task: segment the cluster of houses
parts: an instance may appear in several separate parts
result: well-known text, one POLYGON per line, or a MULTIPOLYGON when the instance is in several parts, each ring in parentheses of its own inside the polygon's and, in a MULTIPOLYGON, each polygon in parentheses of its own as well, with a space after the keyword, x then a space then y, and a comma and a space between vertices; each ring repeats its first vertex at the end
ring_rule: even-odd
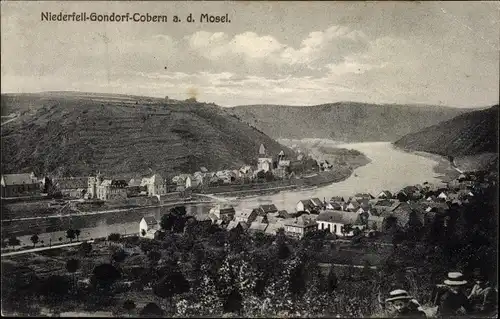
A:
MULTIPOLYGON (((387 232, 392 229, 408 229, 414 227, 427 227, 433 223, 436 218, 445 216, 448 209, 454 205, 460 206, 467 203, 478 192, 477 187, 487 187, 496 181, 485 181, 478 184, 474 179, 474 174, 462 174, 459 178, 445 185, 438 186, 427 183, 421 185, 409 186, 393 194, 387 190, 381 192, 375 196, 367 193, 360 193, 348 198, 338 197, 333 197, 328 200, 315 198, 307 199, 298 201, 294 213, 278 209, 274 204, 262 205, 254 209, 237 211, 231 206, 218 204, 205 215, 195 216, 198 220, 213 223, 228 230, 235 229, 251 232, 260 232, 274 236, 279 229, 283 229, 286 235, 297 238, 301 238, 308 233, 317 230, 325 230, 339 237, 348 237, 362 234, 366 236, 387 232)), ((141 236, 153 238, 155 233, 159 228, 158 222, 153 218, 149 217, 143 219, 140 226, 141 236)), ((446 228, 446 217, 441 221, 446 228)))
POLYGON ((270 155, 262 143, 259 149, 259 155, 256 168, 246 164, 237 170, 223 170, 211 172, 204 167, 192 174, 182 174, 166 179, 158 174, 128 181, 119 179, 105 179, 102 174, 98 173, 94 176, 58 178, 50 179, 46 177, 39 179, 33 174, 8 174, 2 175, 2 198, 10 197, 33 196, 38 196, 48 183, 65 197, 88 199, 98 199, 106 201, 123 199, 128 197, 141 196, 158 196, 174 192, 180 192, 191 189, 236 183, 247 182, 258 178, 260 172, 265 173, 271 172, 273 177, 282 178, 288 176, 290 162, 282 151, 274 157, 270 155))

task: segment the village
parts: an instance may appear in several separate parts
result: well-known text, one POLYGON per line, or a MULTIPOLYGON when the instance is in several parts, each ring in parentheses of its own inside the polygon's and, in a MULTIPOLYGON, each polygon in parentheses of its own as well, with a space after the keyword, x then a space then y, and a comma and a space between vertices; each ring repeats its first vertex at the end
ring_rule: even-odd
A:
MULTIPOLYGON (((438 185, 427 183, 406 187, 394 193, 388 190, 381 190, 379 194, 358 193, 348 197, 333 196, 329 198, 306 198, 295 203, 295 211, 286 211, 271 203, 250 209, 238 209, 224 202, 219 202, 206 213, 200 213, 193 216, 198 222, 212 224, 229 231, 233 229, 244 232, 255 233, 259 232, 269 235, 275 235, 282 229, 287 236, 299 239, 316 230, 324 230, 336 237, 343 238, 376 237, 380 234, 391 233, 396 230, 417 229, 429 227, 437 221, 446 227, 448 218, 447 212, 452 207, 459 207, 467 202, 481 189, 495 185, 495 180, 476 173, 462 173, 457 179, 438 185)), ((64 208, 68 202, 92 203, 96 202, 117 203, 140 197, 157 199, 156 203, 167 203, 173 198, 188 201, 193 193, 203 194, 202 189, 216 188, 223 184, 251 183, 261 178, 296 178, 295 174, 290 172, 290 162, 281 151, 274 159, 267 156, 265 147, 261 144, 257 167, 246 165, 237 171, 225 170, 211 173, 204 167, 192 174, 181 174, 167 180, 156 174, 141 179, 121 180, 104 178, 101 174, 89 177, 56 178, 52 179, 45 177, 40 180, 32 174, 10 174, 2 175, 2 196, 8 200, 19 201, 47 197, 55 198, 46 205, 54 209, 64 208)), ((152 216, 146 216, 139 221, 138 233, 139 237, 161 239, 165 235, 160 226, 160 222, 152 216)), ((327 171, 333 167, 330 163, 318 163, 320 170, 327 171)))
MULTIPOLYGON (((378 194, 359 193, 347 198, 335 196, 327 200, 315 198, 301 200, 296 203, 296 210, 292 212, 280 210, 273 204, 262 205, 251 210, 236 211, 231 205, 218 204, 207 214, 195 216, 198 221, 215 224, 228 230, 236 229, 240 231, 247 231, 251 233, 260 232, 270 235, 275 235, 282 228, 287 236, 300 239, 309 233, 319 230, 324 230, 338 237, 350 238, 357 236, 373 237, 396 229, 405 230, 412 228, 421 229, 433 224, 438 220, 445 229, 450 216, 446 214, 451 207, 459 207, 465 204, 483 188, 487 188, 496 184, 495 180, 484 176, 480 177, 473 173, 467 173, 441 187, 426 183, 422 185, 409 186, 393 194, 387 190, 382 191, 378 194)), ((145 217, 140 221, 139 231, 140 237, 155 238, 162 238, 163 234, 159 222, 152 217, 145 217)))
POLYGON ((99 171, 95 176, 83 177, 49 177, 37 178, 34 173, 28 174, 2 174, 2 199, 35 199, 49 196, 71 199, 98 200, 107 201, 122 200, 128 198, 142 196, 158 197, 161 202, 161 197, 169 194, 183 192, 206 192, 215 189, 219 186, 230 185, 244 185, 269 182, 299 178, 299 172, 307 174, 319 171, 329 171, 333 166, 326 161, 315 161, 301 153, 294 161, 287 159, 283 151, 274 156, 269 155, 264 145, 260 145, 259 156, 256 166, 244 165, 238 170, 223 170, 212 172, 201 166, 198 172, 181 174, 168 178, 163 178, 159 173, 148 177, 133 178, 128 181, 120 179, 113 179, 105 178, 99 171))

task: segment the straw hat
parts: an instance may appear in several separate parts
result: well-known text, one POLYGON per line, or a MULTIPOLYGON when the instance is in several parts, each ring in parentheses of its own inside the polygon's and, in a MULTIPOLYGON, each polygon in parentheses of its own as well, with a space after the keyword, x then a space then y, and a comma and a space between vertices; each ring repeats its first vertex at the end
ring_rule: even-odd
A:
POLYGON ((386 302, 390 302, 398 300, 409 300, 414 298, 412 297, 411 297, 407 291, 401 289, 398 289, 391 291, 389 294, 390 297, 386 299, 386 302))
POLYGON ((449 272, 445 281, 444 279, 444 284, 450 286, 459 286, 467 284, 467 282, 464 278, 463 274, 459 272, 449 272))

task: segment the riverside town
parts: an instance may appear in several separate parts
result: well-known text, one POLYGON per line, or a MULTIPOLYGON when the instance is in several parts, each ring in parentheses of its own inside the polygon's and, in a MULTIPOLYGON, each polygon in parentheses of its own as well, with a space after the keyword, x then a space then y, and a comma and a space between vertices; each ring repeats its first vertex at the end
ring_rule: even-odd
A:
POLYGON ((388 6, 378 2, 122 2, 44 2, 40 20, 40 5, 35 2, 2 2, 1 174, 0 187, 1 314, 8 317, 273 318, 498 318, 499 94, 500 7, 493 2, 395 2, 388 6), (168 29, 153 22, 167 22, 167 16, 150 14, 174 11, 168 29), (61 27, 58 22, 79 21, 61 27))

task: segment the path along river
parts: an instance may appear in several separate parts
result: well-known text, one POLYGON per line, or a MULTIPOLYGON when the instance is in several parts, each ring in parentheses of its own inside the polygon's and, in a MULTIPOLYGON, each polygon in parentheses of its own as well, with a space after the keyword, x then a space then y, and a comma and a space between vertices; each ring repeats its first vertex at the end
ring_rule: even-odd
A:
MULTIPOLYGON (((276 205, 278 209, 285 209, 289 211, 295 211, 295 206, 298 200, 312 198, 328 199, 334 196, 351 196, 356 193, 369 192, 375 196, 382 190, 396 191, 406 186, 425 182, 434 183, 440 183, 441 181, 433 169, 437 164, 435 160, 397 149, 389 142, 368 142, 370 143, 337 144, 338 147, 358 150, 366 155, 372 162, 355 170, 354 174, 344 181, 326 186, 306 190, 284 191, 277 194, 242 198, 230 197, 225 198, 225 202, 234 206, 236 210, 256 208, 260 205, 272 203, 276 205)), ((156 207, 128 212, 79 217, 73 217, 72 226, 81 229, 80 239, 86 239, 102 237, 114 232, 124 234, 139 233, 139 222, 142 216, 154 216, 159 220, 164 213, 168 211, 169 207, 156 207), (92 218, 95 226, 86 228, 79 226, 82 218, 92 218)), ((40 239, 46 246, 49 242, 58 243, 61 236, 66 241, 64 230, 59 232, 39 234, 40 239)), ((189 214, 197 214, 206 213, 214 204, 192 204, 186 207, 189 214)), ((24 245, 30 245, 30 236, 18 237, 24 245)))

